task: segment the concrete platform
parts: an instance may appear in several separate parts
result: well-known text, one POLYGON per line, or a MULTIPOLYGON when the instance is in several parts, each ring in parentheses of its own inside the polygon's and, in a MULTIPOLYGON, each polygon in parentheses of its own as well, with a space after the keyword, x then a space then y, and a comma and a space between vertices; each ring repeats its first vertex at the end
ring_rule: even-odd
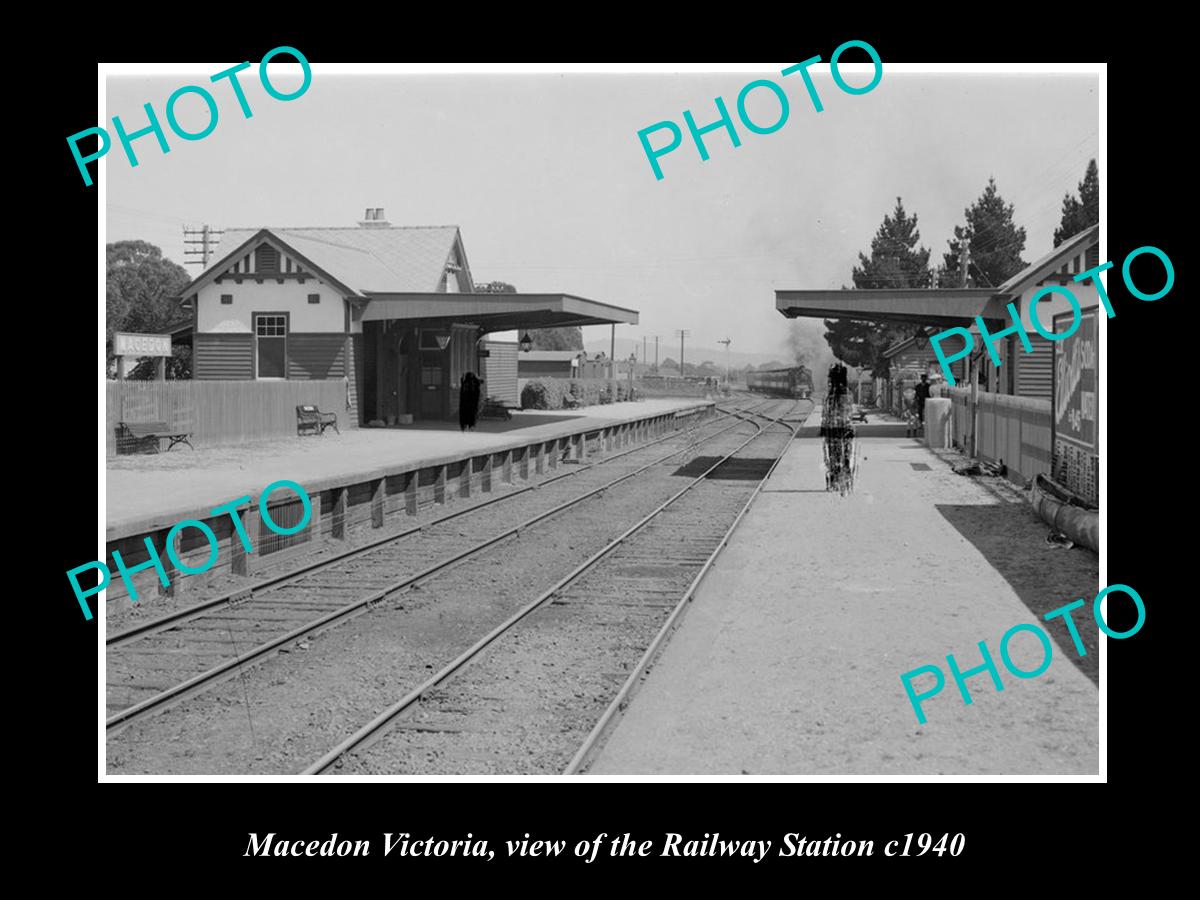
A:
MULTIPOLYGON (((1040 621, 1041 613, 1097 591, 1097 559, 1089 550, 1054 550, 1045 544, 1045 529, 1016 494, 952 473, 947 462, 909 438, 866 438, 860 442, 860 470, 855 492, 843 498, 825 491, 820 440, 796 439, 689 608, 679 627, 589 771, 605 775, 839 775, 1098 774, 1099 706, 1093 653, 1079 661, 1064 627, 1040 621), (1053 662, 1040 677, 1020 681, 1003 667, 998 642, 1009 627, 1040 622, 1053 640, 1053 662), (923 706, 929 721, 919 725, 899 675, 929 663, 945 672, 945 688, 923 706), (986 673, 967 679, 974 705, 964 705, 945 661, 953 653, 963 670, 979 665, 982 640, 986 640, 1006 689, 998 693, 986 673)), ((1021 634, 1009 645, 1014 664, 1032 671, 1043 656, 1031 634, 1021 634)), ((1095 623, 1077 616, 1081 632, 1095 623)))
POLYGON ((456 423, 429 423, 383 429, 348 429, 340 435, 330 431, 319 437, 308 436, 193 450, 178 448, 166 454, 121 456, 107 461, 106 494, 107 540, 159 530, 185 518, 205 518, 214 506, 242 495, 258 496, 264 486, 283 478, 299 482, 311 495, 331 486, 382 477, 402 471, 446 464, 477 454, 495 452, 660 416, 682 413, 713 405, 712 401, 685 398, 648 400, 590 407, 580 411, 516 412, 511 421, 481 420, 474 432, 461 433, 456 423))

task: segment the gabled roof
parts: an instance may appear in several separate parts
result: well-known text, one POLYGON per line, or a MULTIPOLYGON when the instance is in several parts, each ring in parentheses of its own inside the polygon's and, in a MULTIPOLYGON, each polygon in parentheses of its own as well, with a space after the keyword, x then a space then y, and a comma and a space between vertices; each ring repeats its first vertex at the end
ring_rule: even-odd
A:
POLYGON ((1097 224, 1070 238, 1005 282, 996 290, 998 294, 1009 295, 1016 295, 1039 282, 1047 275, 1060 269, 1066 261, 1076 256, 1090 244, 1098 242, 1099 225, 1097 224))
POLYGON ((469 282, 470 275, 457 226, 409 227, 387 226, 358 227, 225 229, 218 252, 222 257, 192 282, 184 293, 189 294, 226 270, 261 241, 271 239, 353 295, 364 296, 375 293, 436 292, 453 253, 465 271, 469 282))
MULTIPOLYGON (((881 355, 886 358, 891 358, 916 344, 917 334, 896 342, 891 345, 884 350, 881 355)), ((926 344, 930 334, 933 333, 933 329, 922 329, 922 332, 925 336, 926 344)))

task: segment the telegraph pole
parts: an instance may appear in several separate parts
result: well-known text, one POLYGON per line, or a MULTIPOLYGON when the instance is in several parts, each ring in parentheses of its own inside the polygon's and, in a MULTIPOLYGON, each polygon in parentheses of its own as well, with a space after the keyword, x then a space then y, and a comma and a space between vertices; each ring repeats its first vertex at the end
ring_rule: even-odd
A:
POLYGON ((659 344, 660 336, 655 335, 655 343, 656 351, 654 369, 654 374, 659 375, 659 344))
POLYGON ((690 330, 682 329, 678 329, 674 332, 680 339, 681 350, 680 357, 680 374, 681 380, 684 376, 684 341, 685 337, 690 335, 690 330))
POLYGON ((214 254, 216 246, 220 237, 223 233, 223 229, 215 229, 206 224, 199 228, 183 227, 184 241, 185 245, 200 245, 199 249, 190 249, 185 246, 185 257, 198 255, 199 259, 185 259, 186 264, 199 264, 203 268, 207 268, 210 256, 214 254), (197 235, 200 239, 189 239, 197 235))
POLYGON ((730 379, 729 372, 729 346, 731 343, 731 339, 727 338, 726 339, 717 341, 717 343, 724 344, 726 351, 726 364, 725 383, 728 385, 730 379))
POLYGON ((644 334, 643 339, 643 350, 642 363, 645 367, 647 360, 647 354, 646 350, 647 346, 647 338, 644 334))

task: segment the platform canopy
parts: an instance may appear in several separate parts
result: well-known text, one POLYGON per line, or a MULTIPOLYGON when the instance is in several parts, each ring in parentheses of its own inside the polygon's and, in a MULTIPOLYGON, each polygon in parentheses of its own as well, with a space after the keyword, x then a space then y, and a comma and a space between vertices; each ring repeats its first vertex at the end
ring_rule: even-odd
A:
POLYGON ((488 332, 573 326, 616 324, 637 324, 639 312, 566 294, 487 293, 481 294, 447 293, 370 293, 362 315, 362 321, 405 320, 421 320, 426 323, 447 324, 469 322, 479 325, 488 332))
POLYGON ((953 288, 913 289, 793 290, 779 290, 775 292, 777 310, 790 319, 799 317, 904 322, 945 326, 964 326, 972 324, 977 315, 987 320, 1001 321, 1006 315, 1005 307, 1016 295, 997 293, 995 288, 953 288))

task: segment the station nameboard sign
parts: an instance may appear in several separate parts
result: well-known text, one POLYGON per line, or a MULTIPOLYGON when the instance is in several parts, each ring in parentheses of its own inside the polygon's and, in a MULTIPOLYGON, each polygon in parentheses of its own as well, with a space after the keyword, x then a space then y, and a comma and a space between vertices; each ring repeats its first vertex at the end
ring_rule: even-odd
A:
POLYGON ((113 351, 115 356, 149 357, 172 357, 171 335, 119 333, 115 333, 113 343, 113 351))
MULTIPOLYGON (((1094 455, 1098 452, 1098 307, 1083 311, 1078 329, 1069 337, 1054 343, 1054 414, 1055 440, 1070 443, 1094 455)), ((1071 313, 1054 317, 1054 329, 1057 334, 1070 327, 1071 313)))

